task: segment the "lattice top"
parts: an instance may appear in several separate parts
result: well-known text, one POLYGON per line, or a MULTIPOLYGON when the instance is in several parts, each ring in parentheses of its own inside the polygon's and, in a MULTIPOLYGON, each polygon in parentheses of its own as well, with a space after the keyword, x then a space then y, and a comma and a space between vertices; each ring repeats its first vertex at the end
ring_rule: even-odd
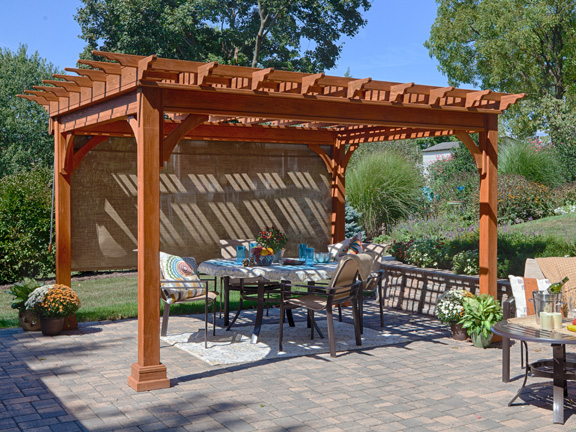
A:
MULTIPOLYGON (((43 105, 51 116, 57 116, 91 104, 130 91, 147 82, 154 82, 162 86, 227 90, 280 96, 285 95, 299 95, 304 98, 326 98, 355 101, 367 101, 396 106, 425 107, 433 109, 500 113, 526 95, 493 92, 489 90, 468 90, 451 87, 439 87, 420 85, 412 83, 401 83, 331 76, 322 73, 310 74, 280 70, 270 68, 264 69, 180 60, 93 51, 95 55, 106 58, 112 62, 78 60, 91 68, 65 68, 76 75, 53 75, 57 80, 45 80, 45 86, 37 86, 20 96, 43 105)), ((259 124, 271 121, 264 118, 246 118, 211 116, 210 122, 227 123, 259 124)), ((302 121, 274 119, 272 124, 279 126, 302 125, 302 121)), ((307 126, 326 127, 333 124, 307 123, 307 126)))

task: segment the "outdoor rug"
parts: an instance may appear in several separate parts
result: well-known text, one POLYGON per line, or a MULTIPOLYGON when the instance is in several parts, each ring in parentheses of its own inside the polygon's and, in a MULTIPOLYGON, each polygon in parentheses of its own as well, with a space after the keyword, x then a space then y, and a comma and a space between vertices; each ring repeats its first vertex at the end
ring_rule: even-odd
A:
MULTIPOLYGON (((211 327, 209 331, 208 349, 204 349, 204 329, 191 333, 171 334, 161 338, 165 342, 187 352, 211 365, 223 365, 252 362, 268 359, 273 359, 329 353, 329 345, 325 320, 316 320, 317 323, 324 336, 324 340, 320 338, 316 332, 314 341, 310 339, 310 331, 305 322, 297 322, 295 327, 284 326, 283 352, 278 352, 278 340, 279 324, 266 324, 262 326, 258 344, 250 344, 253 326, 235 326, 229 332, 217 327, 216 336, 212 336, 211 327)), ((355 345, 354 329, 353 325, 334 320, 337 356, 350 350, 358 350, 396 344, 405 343, 409 339, 403 336, 392 335, 385 331, 377 331, 365 327, 362 337, 362 346, 355 345)))

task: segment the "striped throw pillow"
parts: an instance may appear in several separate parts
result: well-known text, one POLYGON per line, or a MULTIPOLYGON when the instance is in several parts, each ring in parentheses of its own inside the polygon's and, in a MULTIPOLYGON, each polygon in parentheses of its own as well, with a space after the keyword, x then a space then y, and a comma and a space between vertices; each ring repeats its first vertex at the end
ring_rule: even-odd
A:
POLYGON ((161 279, 171 281, 161 283, 161 288, 165 299, 171 298, 174 301, 179 301, 205 294, 205 286, 201 281, 197 273, 197 265, 195 259, 191 257, 184 258, 160 252, 160 263, 161 279))

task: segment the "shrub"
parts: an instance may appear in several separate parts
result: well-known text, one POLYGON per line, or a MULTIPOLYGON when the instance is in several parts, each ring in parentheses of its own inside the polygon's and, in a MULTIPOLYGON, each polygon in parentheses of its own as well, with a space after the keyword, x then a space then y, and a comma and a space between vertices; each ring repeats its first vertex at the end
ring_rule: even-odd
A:
POLYGON ((374 153, 357 161, 353 169, 348 169, 346 178, 347 196, 352 206, 362 214, 362 224, 369 237, 374 237, 381 233, 382 228, 387 231, 397 220, 408 215, 417 206, 422 193, 423 179, 419 169, 396 152, 390 151, 374 153))
POLYGON ((525 142, 511 141, 502 147, 499 153, 498 170, 500 173, 521 175, 531 182, 537 183, 551 187, 560 186, 565 180, 562 165, 558 157, 554 148, 550 146, 543 146, 540 141, 531 143, 525 142))
MULTIPOLYGON (((469 231, 450 238, 437 236, 417 239, 412 238, 401 241, 396 241, 390 246, 389 253, 403 263, 424 267, 428 267, 452 270, 456 273, 467 274, 479 274, 478 253, 479 235, 477 231, 469 231)), ((570 241, 562 241, 552 237, 546 237, 534 232, 511 233, 506 227, 500 227, 498 235, 498 266, 497 273, 499 278, 507 278, 509 274, 523 274, 526 258, 573 255, 576 251, 570 241)))
POLYGON ((553 215, 556 206, 554 197, 550 189, 546 186, 528 181, 522 175, 506 174, 499 175, 498 194, 498 221, 502 224, 511 224, 520 223, 553 215))
POLYGON ((345 234, 346 238, 351 238, 357 233, 361 233, 363 238, 365 238, 365 233, 362 229, 360 222, 361 217, 361 213, 360 213, 346 201, 345 206, 345 234))
POLYGON ((457 274, 475 275, 479 274, 479 252, 476 250, 464 250, 454 255, 452 259, 452 270, 457 274))
POLYGON ((39 168, 32 171, 16 173, 0 179, 0 255, 2 263, 0 267, 0 283, 10 283, 21 279, 25 276, 37 278, 42 277, 54 272, 55 266, 54 254, 47 251, 50 240, 50 215, 52 170, 45 168, 39 168))
POLYGON ((436 237, 431 238, 417 239, 413 241, 407 251, 407 258, 410 264, 425 268, 450 268, 449 264, 450 260, 448 256, 448 250, 444 241, 436 237))

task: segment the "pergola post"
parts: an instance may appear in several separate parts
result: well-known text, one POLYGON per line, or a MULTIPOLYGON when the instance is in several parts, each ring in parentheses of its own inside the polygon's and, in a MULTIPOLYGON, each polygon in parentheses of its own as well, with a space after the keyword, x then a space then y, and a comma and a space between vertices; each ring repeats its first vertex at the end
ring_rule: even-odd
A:
MULTIPOLYGON (((66 149, 67 139, 61 132, 61 128, 58 121, 54 121, 54 139, 55 143, 54 154, 54 165, 55 173, 54 177, 55 199, 55 243, 56 283, 71 286, 71 210, 70 191, 71 173, 65 170, 65 166, 67 157, 71 152, 72 148, 66 149)), ((71 136, 68 140, 68 144, 72 145, 71 136)))
POLYGON ((332 205, 331 226, 332 243, 337 243, 345 239, 345 167, 343 164, 345 157, 345 147, 340 140, 336 139, 333 149, 332 159, 331 188, 332 205))
POLYGON ((131 374, 128 378, 128 384, 137 391, 144 391, 170 387, 170 382, 166 374, 166 368, 160 361, 160 341, 159 316, 160 302, 159 285, 160 281, 159 268, 160 223, 159 216, 159 183, 160 157, 163 138, 162 129, 163 120, 162 93, 158 89, 143 87, 138 90, 138 118, 130 117, 129 122, 134 132, 137 144, 138 206, 138 361, 131 366, 131 374))
POLYGON ((497 180, 497 142, 498 130, 497 115, 485 115, 485 130, 479 133, 479 147, 481 154, 482 166, 480 176, 480 189, 479 258, 480 271, 479 280, 480 293, 490 294, 495 297, 497 296, 497 203, 498 199, 497 180))

